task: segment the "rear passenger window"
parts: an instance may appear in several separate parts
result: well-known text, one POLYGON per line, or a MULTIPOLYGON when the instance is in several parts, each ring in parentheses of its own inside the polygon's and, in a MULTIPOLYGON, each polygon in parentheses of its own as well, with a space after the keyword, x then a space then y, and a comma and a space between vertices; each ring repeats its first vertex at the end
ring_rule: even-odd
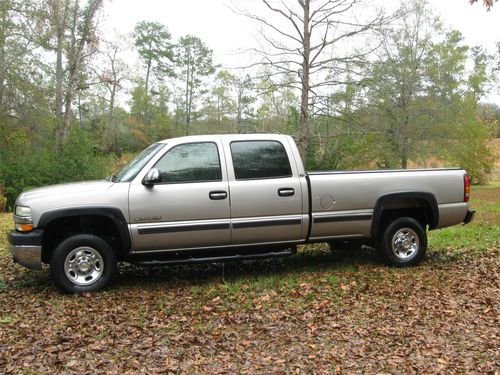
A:
POLYGON ((237 141, 230 144, 234 169, 236 179, 249 179, 272 178, 288 177, 292 176, 291 168, 286 151, 282 144, 276 141, 237 141))

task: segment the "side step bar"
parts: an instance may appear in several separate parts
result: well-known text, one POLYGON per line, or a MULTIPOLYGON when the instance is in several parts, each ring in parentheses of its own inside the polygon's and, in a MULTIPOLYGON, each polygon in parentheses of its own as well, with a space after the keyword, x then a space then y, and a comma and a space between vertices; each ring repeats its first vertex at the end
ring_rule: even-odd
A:
POLYGON ((184 264, 203 263, 222 262, 233 261, 237 261, 268 258, 274 258, 290 256, 296 254, 296 247, 286 250, 274 252, 260 253, 241 255, 232 255, 212 257, 207 257, 199 258, 193 257, 185 259, 154 260, 151 260, 135 262, 135 264, 146 266, 167 265, 177 265, 184 264))

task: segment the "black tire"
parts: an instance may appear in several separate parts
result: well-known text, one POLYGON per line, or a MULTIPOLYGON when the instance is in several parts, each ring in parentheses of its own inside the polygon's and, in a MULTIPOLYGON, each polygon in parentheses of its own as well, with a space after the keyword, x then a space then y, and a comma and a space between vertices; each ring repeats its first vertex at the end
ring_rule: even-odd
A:
POLYGON ((56 248, 52 256, 50 264, 51 276, 55 284, 62 290, 69 293, 76 293, 93 292, 101 289, 108 285, 113 278, 117 268, 117 261, 116 256, 111 246, 104 240, 97 236, 89 234, 78 234, 69 237, 62 241, 56 248))
POLYGON ((425 227, 421 223, 414 219, 409 217, 401 217, 391 222, 385 229, 382 237, 378 244, 378 249, 385 263, 391 266, 400 267, 408 267, 416 265, 424 258, 427 247, 427 237, 425 227))

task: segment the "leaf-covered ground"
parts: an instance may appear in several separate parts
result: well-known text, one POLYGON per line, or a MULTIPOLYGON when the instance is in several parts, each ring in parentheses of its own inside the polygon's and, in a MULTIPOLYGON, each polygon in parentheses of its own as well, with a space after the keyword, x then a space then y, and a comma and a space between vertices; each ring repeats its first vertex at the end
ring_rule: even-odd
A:
POLYGON ((430 233, 430 249, 423 265, 412 269, 391 269, 381 265, 373 250, 362 250, 351 253, 330 253, 325 245, 303 248, 298 255, 281 260, 145 269, 122 265, 114 286, 101 293, 76 296, 62 295, 52 286, 47 272, 32 272, 13 264, 8 254, 5 233, 12 227, 10 214, 0 215, 0 373, 139 373, 322 373, 348 373, 357 372, 380 373, 498 373, 500 366, 500 185, 473 189, 473 205, 479 211, 475 223, 430 233))

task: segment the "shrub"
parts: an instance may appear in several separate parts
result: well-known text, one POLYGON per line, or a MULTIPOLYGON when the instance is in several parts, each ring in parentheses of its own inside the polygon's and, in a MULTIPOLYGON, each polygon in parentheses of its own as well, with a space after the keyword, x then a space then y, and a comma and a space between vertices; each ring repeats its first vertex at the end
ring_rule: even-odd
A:
MULTIPOLYGON (((37 147, 12 147, 2 150, 0 168, 0 181, 5 189, 3 195, 6 199, 6 208, 13 208, 16 198, 22 191, 41 186, 74 181, 105 178, 107 171, 107 166, 111 164, 114 155, 107 155, 95 150, 87 134, 79 130, 75 130, 71 133, 62 150, 56 151, 51 144, 41 144, 37 147)), ((0 204, 2 194, 0 190, 0 204)))

